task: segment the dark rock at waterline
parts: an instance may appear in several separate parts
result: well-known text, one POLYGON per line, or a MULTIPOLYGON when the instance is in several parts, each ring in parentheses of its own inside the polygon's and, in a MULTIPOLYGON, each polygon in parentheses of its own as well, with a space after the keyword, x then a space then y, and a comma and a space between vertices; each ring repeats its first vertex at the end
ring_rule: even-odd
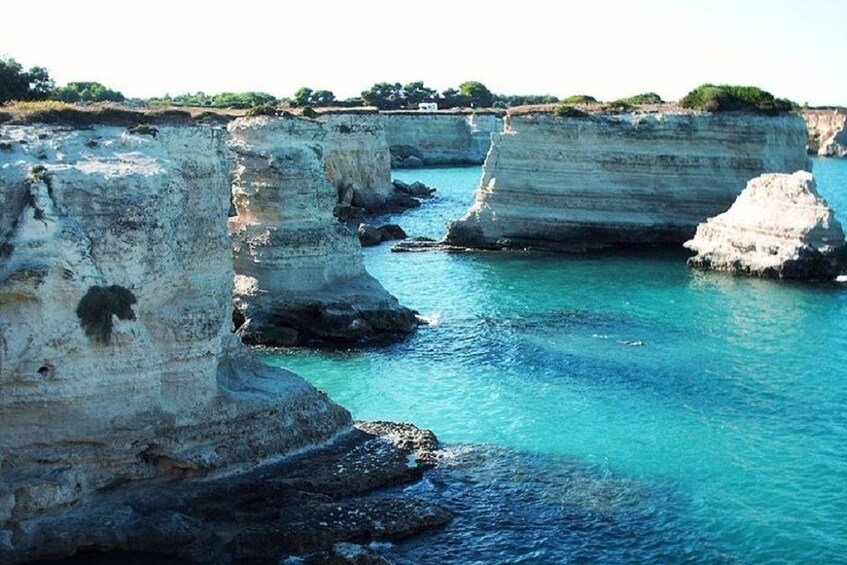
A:
POLYGON ((331 549, 305 556, 303 561, 304 565, 390 565, 391 562, 369 547, 363 545, 344 542, 340 542, 333 545, 331 549))
POLYGON ((382 241, 407 239, 407 235, 401 226, 394 224, 386 224, 378 228, 382 237, 382 241))
POLYGON ((401 240, 407 237, 405 231, 398 224, 388 224, 378 227, 363 223, 359 225, 357 232, 357 236, 360 242, 363 247, 374 246, 386 241, 395 240, 401 240))
POLYGON ((419 199, 400 193, 396 193, 389 196, 386 200, 384 205, 384 209, 390 212, 400 212, 410 208, 420 207, 421 203, 419 199))
POLYGON ((239 331, 242 341, 248 345, 283 346, 306 346, 331 348, 348 347, 355 344, 387 344, 403 340, 421 324, 414 311, 401 306, 395 300, 373 301, 365 300, 367 288, 360 293, 352 293, 348 299, 328 302, 294 303, 279 302, 274 310, 261 313, 262 319, 255 330, 249 320, 239 331))
POLYGON ((410 184, 406 183, 403 181, 396 179, 391 182, 393 186, 397 191, 410 196, 427 198, 432 196, 436 192, 435 188, 430 187, 419 181, 416 181, 410 184))
POLYGON ((416 168, 424 166, 425 162, 419 150, 413 146, 407 145, 393 145, 389 147, 392 168, 416 168))
POLYGON ((400 540, 449 522, 451 513, 427 501, 400 493, 374 498, 362 496, 382 487, 415 481, 437 461, 437 441, 431 433, 408 424, 376 423, 357 423, 356 428, 325 447, 244 474, 214 480, 180 481, 143 485, 93 494, 84 508, 69 508, 28 525, 26 531, 2 532, 15 537, 16 547, 24 547, 24 554, 9 554, 0 543, 0 562, 60 558, 74 555, 80 547, 92 548, 85 559, 103 562, 147 562, 168 563, 191 562, 278 562, 287 555, 302 555, 306 562, 381 563, 379 555, 369 549, 356 550, 349 542, 363 543, 372 540, 400 540), (326 561, 321 558, 333 555, 342 561, 326 561))
POLYGON ((359 225, 357 232, 357 236, 360 242, 363 247, 377 245, 382 242, 383 238, 381 230, 369 224, 363 224, 365 223, 359 225))

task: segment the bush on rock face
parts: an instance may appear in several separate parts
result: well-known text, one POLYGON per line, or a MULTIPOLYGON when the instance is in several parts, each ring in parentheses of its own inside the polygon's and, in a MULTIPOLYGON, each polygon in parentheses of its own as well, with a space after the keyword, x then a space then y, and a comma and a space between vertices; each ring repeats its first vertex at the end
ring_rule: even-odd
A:
POLYGON ((584 117, 588 115, 587 113, 572 106, 563 104, 556 108, 555 115, 559 117, 584 117))
POLYGON ((116 316, 122 320, 135 320, 136 316, 131 307, 137 302, 135 295, 129 290, 118 285, 112 285, 107 287, 92 286, 82 298, 77 306, 76 313, 85 332, 88 337, 102 344, 110 344, 113 325, 112 316, 116 316))
POLYGON ((765 114, 775 114, 789 112, 795 109, 797 105, 789 100, 776 98, 770 93, 756 87, 748 86, 724 85, 703 84, 690 92, 682 99, 681 104, 684 108, 688 108, 712 112, 731 111, 750 111, 765 114))

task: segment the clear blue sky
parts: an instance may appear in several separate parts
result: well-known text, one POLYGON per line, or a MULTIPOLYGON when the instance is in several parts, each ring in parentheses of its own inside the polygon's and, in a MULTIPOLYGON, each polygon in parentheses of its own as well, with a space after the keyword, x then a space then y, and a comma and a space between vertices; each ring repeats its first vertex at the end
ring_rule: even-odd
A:
POLYGON ((144 97, 169 93, 259 90, 285 97, 301 86, 332 90, 340 97, 354 96, 377 81, 402 82, 421 80, 440 90, 467 80, 479 80, 497 93, 589 94, 608 100, 650 90, 674 101, 702 82, 756 85, 803 104, 847 104, 847 31, 847 0, 634 0, 487 2, 452 0, 298 2, 296 6, 250 0, 228 3, 150 0, 128 3, 89 0, 32 2, 10 0, 3 4, 0 56, 12 56, 26 66, 44 65, 59 84, 76 80, 97 80, 130 96, 144 97))

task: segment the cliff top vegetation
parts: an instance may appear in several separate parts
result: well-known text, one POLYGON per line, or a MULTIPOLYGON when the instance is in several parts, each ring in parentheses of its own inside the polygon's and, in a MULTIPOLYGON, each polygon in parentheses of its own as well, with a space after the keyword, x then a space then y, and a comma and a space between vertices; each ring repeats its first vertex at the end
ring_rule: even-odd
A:
POLYGON ((793 111, 799 108, 798 104, 786 99, 775 98, 772 94, 757 87, 749 86, 725 85, 716 85, 707 83, 699 86, 687 94, 680 102, 684 108, 713 112, 736 111, 748 111, 765 114, 775 114, 793 111))

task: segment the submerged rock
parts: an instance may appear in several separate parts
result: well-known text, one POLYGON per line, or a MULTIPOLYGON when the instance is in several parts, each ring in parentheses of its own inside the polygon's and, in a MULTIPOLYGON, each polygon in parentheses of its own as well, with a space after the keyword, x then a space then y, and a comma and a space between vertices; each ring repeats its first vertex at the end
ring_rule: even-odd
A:
POLYGON ((730 209, 700 225, 693 239, 685 243, 685 247, 697 253, 687 261, 690 266, 703 270, 717 270, 762 277, 804 279, 833 279, 847 266, 847 247, 842 228, 824 199, 819 196, 811 173, 800 171, 793 174, 765 174, 750 181, 730 209))

